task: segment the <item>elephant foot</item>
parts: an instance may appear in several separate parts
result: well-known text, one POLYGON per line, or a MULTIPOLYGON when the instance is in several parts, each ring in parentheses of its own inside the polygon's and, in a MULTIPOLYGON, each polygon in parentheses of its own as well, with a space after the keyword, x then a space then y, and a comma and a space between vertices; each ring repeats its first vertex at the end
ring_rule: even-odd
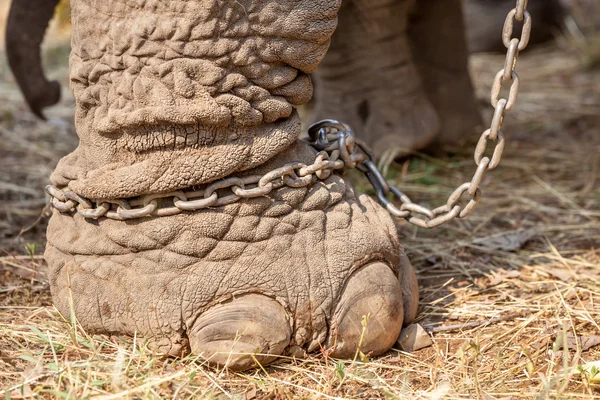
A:
MULTIPOLYGON (((414 273, 399 242, 395 225, 387 212, 373 199, 356 191, 342 176, 335 174, 304 187, 283 186, 265 195, 241 200, 236 203, 173 215, 122 221, 104 217, 89 221, 75 212, 54 212, 49 223, 46 255, 54 304, 64 315, 74 312, 80 325, 89 332, 132 335, 151 339, 150 348, 162 354, 178 356, 191 352, 204 358, 211 364, 238 370, 269 364, 282 354, 297 355, 331 347, 335 357, 353 357, 358 347, 365 353, 380 354, 392 346, 403 324, 414 320, 419 294, 414 273), (363 316, 368 316, 364 334, 361 322, 363 316)), ((313 163, 317 154, 307 143, 296 143, 280 153, 266 164, 238 175, 262 176, 290 162, 313 163)))
MULTIPOLYGON (((63 315, 74 315, 87 332, 137 336, 151 340, 149 346, 162 354, 178 356, 190 351, 217 365, 237 370, 270 363, 282 354, 301 354, 326 347, 334 329, 340 341, 333 354, 349 357, 358 346, 355 324, 365 314, 371 319, 363 350, 377 354, 391 347, 404 321, 413 317, 418 293, 402 262, 404 255, 392 217, 373 199, 355 190, 338 172, 347 157, 342 148, 328 159, 307 143, 298 141, 300 121, 294 106, 306 103, 313 92, 310 76, 328 49, 340 1, 287 1, 203 2, 134 2, 121 0, 108 2, 72 1, 73 41, 71 80, 77 103, 78 150, 65 157, 51 178, 54 210, 48 226, 46 256, 54 305, 63 315)), ((335 103, 344 104, 347 95, 357 101, 345 108, 348 115, 358 115, 362 125, 346 120, 360 131, 372 133, 379 150, 389 147, 391 131, 404 147, 424 146, 438 130, 437 119, 422 91, 411 59, 392 57, 371 67, 368 51, 363 52, 364 78, 349 92, 347 85, 333 84, 322 93, 335 103)), ((344 17, 358 17, 357 25, 379 30, 378 19, 383 15, 387 26, 374 41, 386 39, 388 55, 407 54, 406 35, 395 35, 396 20, 405 15, 410 1, 362 1, 360 5, 374 23, 362 21, 350 4, 338 26, 346 26, 344 17)), ((348 43, 353 47, 361 32, 348 43)))
POLYGON ((266 365, 275 360, 277 356, 282 354, 290 342, 291 332, 290 319, 285 309, 276 301, 266 296, 258 294, 248 294, 225 303, 216 305, 204 312, 194 323, 189 333, 191 349, 193 353, 201 356, 210 363, 234 370, 245 370, 258 364, 266 365))
MULTIPOLYGON (((325 344, 333 358, 352 358, 359 352, 376 356, 386 352, 396 341, 403 325, 412 321, 416 315, 417 303, 414 296, 417 292, 415 274, 410 264, 403 264, 403 276, 397 276, 389 266, 380 262, 375 262, 362 267, 350 276, 335 307, 325 344)), ((197 319, 189 333, 191 351, 205 359, 211 364, 234 370, 243 370, 261 365, 267 365, 294 347, 291 343, 292 330, 290 316, 278 302, 264 295, 248 294, 223 304, 215 305, 197 319)))

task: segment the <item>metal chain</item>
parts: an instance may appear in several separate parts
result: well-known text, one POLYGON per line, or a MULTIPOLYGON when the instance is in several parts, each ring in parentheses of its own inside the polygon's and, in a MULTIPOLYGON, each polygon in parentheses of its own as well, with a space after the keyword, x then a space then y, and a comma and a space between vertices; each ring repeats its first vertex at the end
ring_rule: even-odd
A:
POLYGON ((240 200, 264 196, 283 186, 296 188, 309 186, 317 180, 327 179, 334 171, 356 168, 364 173, 375 190, 378 201, 393 215, 420 227, 431 228, 457 218, 463 218, 469 215, 477 205, 481 197, 480 185, 486 172, 497 167, 503 153, 505 141, 501 129, 505 114, 514 107, 518 93, 519 79, 515 69, 519 52, 527 46, 531 29, 531 18, 526 8, 528 0, 516 0, 516 7, 507 14, 501 38, 507 49, 506 61, 503 68, 496 75, 491 88, 491 104, 495 109, 490 128, 483 132, 475 148, 474 157, 477 169, 471 180, 460 185, 449 197, 446 204, 432 210, 414 203, 402 191, 387 182, 377 167, 375 158, 369 148, 362 142, 356 139, 352 130, 346 124, 333 120, 320 121, 309 128, 309 142, 318 152, 313 163, 309 165, 299 162, 288 163, 261 176, 231 177, 211 183, 203 189, 144 195, 131 199, 89 200, 67 189, 62 190, 50 185, 45 187, 54 208, 63 213, 76 212, 85 218, 96 219, 103 217, 119 220, 124 220, 155 216, 170 216, 186 211, 192 211, 231 204, 240 200), (520 38, 512 38, 514 20, 524 22, 520 38), (508 98, 499 98, 502 84, 507 81, 511 81, 508 98), (484 156, 489 141, 496 142, 491 157, 484 156), (403 204, 398 208, 387 198, 390 194, 403 204), (458 204, 465 192, 470 198, 464 206, 458 204))
MULTIPOLYGON (((470 201, 463 207, 457 204, 464 192, 468 192, 472 189, 470 182, 464 183, 453 192, 444 206, 431 210, 426 207, 412 202, 409 197, 396 187, 388 183, 376 165, 375 157, 364 143, 356 139, 351 129, 346 125, 334 120, 325 120, 317 123, 309 128, 310 143, 315 149, 328 152, 338 151, 347 168, 356 168, 363 172, 376 192, 377 201, 394 216, 405 219, 410 223, 425 228, 430 228, 440 225, 457 217, 462 218, 470 214, 477 204, 480 198, 480 191, 476 186, 473 190, 470 201), (389 193, 402 203, 399 209, 388 198, 389 193), (417 214, 423 215, 427 219, 415 216, 417 214)), ((481 174, 482 168, 478 168, 478 173, 481 174)))
POLYGON ((474 151, 474 160, 477 168, 471 180, 460 185, 449 197, 445 205, 432 210, 414 203, 403 193, 397 188, 388 184, 380 177, 374 178, 367 176, 375 189, 378 200, 390 213, 420 227, 431 228, 440 225, 456 218, 464 218, 470 214, 477 205, 481 197, 481 191, 479 187, 487 171, 495 169, 501 160, 505 145, 505 139, 501 129, 506 113, 514 107, 518 93, 520 81, 516 69, 518 54, 527 47, 530 38, 532 21, 529 13, 526 9, 528 0, 516 0, 516 6, 508 14, 505 20, 502 33, 502 41, 507 50, 504 66, 495 76, 491 89, 490 101, 494 111, 490 127, 482 133, 474 151), (523 22, 520 38, 512 38, 515 21, 523 22), (508 99, 499 98, 503 83, 511 81, 508 95, 508 99), (403 204, 398 209, 387 197, 390 193, 403 204), (470 198, 464 207, 458 203, 466 191, 470 198), (490 141, 496 143, 490 156, 484 156, 490 141), (413 215, 419 214, 427 218, 421 218, 413 215))
MULTIPOLYGON (((370 155, 367 160, 356 167, 364 172, 375 190, 378 201, 394 216, 405 219, 410 223, 423 228, 432 228, 457 218, 464 218, 473 212, 481 197, 481 191, 479 187, 487 171, 495 169, 501 160, 505 145, 505 140, 501 128, 504 120, 505 114, 513 108, 516 102, 519 88, 519 78, 516 72, 517 59, 519 52, 526 48, 529 41, 531 30, 531 17, 527 9, 527 0, 516 0, 516 7, 509 12, 505 20, 502 33, 502 40, 507 50, 504 66, 496 75, 492 84, 490 101, 495 110, 490 127, 482 133, 474 151, 474 160, 477 168, 471 180, 460 185, 449 197, 445 205, 432 209, 413 203, 410 198, 396 187, 388 183, 376 167, 374 158, 370 155), (509 90, 508 99, 500 98, 502 83, 512 81, 509 90), (512 38, 515 21, 523 22, 520 38, 512 38), (496 142, 490 158, 485 155, 489 141, 496 142), (388 198, 389 194, 402 203, 399 209, 388 198), (458 203, 466 192, 470 198, 464 206, 458 203)), ((325 142, 326 133, 316 132, 322 129, 350 129, 336 121, 322 121, 309 129, 309 134, 316 143, 325 142)))
POLYGON ((58 211, 68 213, 75 211, 84 218, 97 219, 101 217, 118 220, 126 220, 154 216, 166 216, 175 215, 185 211, 192 211, 228 205, 243 199, 254 198, 264 196, 283 186, 296 188, 303 187, 313 184, 316 179, 324 180, 330 176, 333 171, 345 169, 345 163, 337 157, 339 152, 330 153, 322 151, 317 154, 313 163, 309 165, 299 162, 288 163, 263 175, 257 175, 242 177, 231 177, 214 182, 201 189, 154 194, 148 194, 129 199, 105 199, 94 201, 85 198, 68 189, 61 190, 51 185, 46 187, 46 191, 51 197, 51 203, 58 211))

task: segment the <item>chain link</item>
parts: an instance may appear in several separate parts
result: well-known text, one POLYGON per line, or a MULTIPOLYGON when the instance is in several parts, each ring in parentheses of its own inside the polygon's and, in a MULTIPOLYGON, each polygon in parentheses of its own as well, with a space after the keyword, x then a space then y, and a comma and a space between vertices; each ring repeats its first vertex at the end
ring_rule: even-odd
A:
POLYGON ((62 190, 50 185, 45 190, 51 197, 51 203, 59 212, 70 213, 75 211, 85 218, 96 219, 103 217, 119 220, 135 219, 152 216, 170 216, 186 211, 193 211, 232 204, 240 200, 264 196, 283 186, 296 188, 309 186, 319 180, 327 179, 333 172, 356 168, 365 174, 375 191, 377 199, 391 214, 419 227, 432 228, 457 218, 465 218, 475 209, 481 197, 480 185, 486 172, 497 167, 504 151, 505 141, 501 129, 506 112, 515 106, 519 88, 519 77, 515 71, 518 55, 528 44, 531 30, 531 17, 526 8, 528 0, 516 0, 516 7, 508 13, 502 32, 502 40, 507 49, 504 67, 496 74, 491 89, 490 103, 495 109, 490 127, 482 133, 474 151, 474 160, 477 168, 471 180, 460 185, 449 197, 446 204, 432 210, 412 202, 409 197, 396 187, 388 183, 376 165, 375 158, 368 147, 356 138, 349 126, 336 120, 323 120, 309 127, 309 144, 318 151, 313 163, 309 165, 299 162, 288 163, 261 176, 232 177, 213 182, 202 189, 158 194, 148 194, 132 199, 102 199, 94 201, 84 198, 69 190, 62 190), (512 38, 515 21, 524 22, 520 38, 512 38), (508 99, 500 98, 502 84, 511 80, 508 99), (495 143, 491 157, 484 156, 490 141, 495 143), (399 208, 389 199, 390 195, 401 204, 399 208), (468 199, 464 205, 459 204, 466 192, 468 199))
MULTIPOLYGON (((101 217, 118 220, 125 220, 156 216, 166 216, 175 215, 185 211, 194 211, 214 207, 219 207, 234 203, 242 199, 254 198, 264 196, 283 186, 296 188, 309 186, 319 179, 323 180, 330 176, 333 171, 345 169, 347 164, 336 157, 341 153, 336 148, 329 152, 321 151, 317 153, 314 163, 309 165, 299 162, 288 163, 261 176, 257 175, 242 177, 231 177, 214 182, 199 190, 179 191, 161 194, 148 194, 129 199, 102 199, 94 201, 82 197, 67 189, 62 190, 50 185, 46 187, 46 191, 51 197, 53 207, 60 212, 67 213, 76 212, 85 218, 92 219, 97 219, 101 217)), ((349 156, 357 161, 362 161, 361 155, 353 154, 349 156)), ((354 136, 341 132, 338 136, 348 138, 354 136)))
POLYGON ((408 222, 421 227, 430 228, 440 225, 456 218, 464 218, 470 214, 477 205, 481 197, 480 185, 486 172, 497 167, 501 159, 505 145, 504 135, 501 130, 506 113, 514 107, 517 99, 520 80, 515 70, 519 53, 527 47, 531 32, 531 17, 527 9, 527 0, 516 0, 516 7, 509 12, 505 20, 502 32, 502 40, 507 50, 504 66, 496 75, 492 84, 490 96, 490 102, 494 110, 490 128, 484 131, 480 137, 474 152, 474 159, 477 169, 470 182, 466 182, 459 186, 449 197, 446 205, 430 210, 425 207, 412 203, 408 197, 398 189, 390 185, 383 184, 380 179, 370 180, 375 189, 378 200, 390 213, 400 218, 406 218, 408 222), (523 22, 520 38, 512 38, 515 21, 523 22), (503 83, 510 81, 508 99, 499 97, 503 83), (484 156, 490 141, 495 143, 491 158, 484 156), (402 203, 401 208, 396 207, 387 197, 389 193, 402 203), (463 207, 458 203, 466 192, 470 198, 463 207), (427 218, 416 217, 416 213, 427 218))
MULTIPOLYGON (((509 12, 506 18, 502 32, 502 40, 507 49, 504 67, 496 75, 491 86, 490 103, 495 108, 489 130, 485 130, 480 137, 474 152, 474 160, 477 168, 470 182, 466 182, 459 186, 449 197, 445 205, 432 210, 412 202, 409 197, 397 188, 388 184, 381 174, 373 164, 374 160, 372 156, 356 167, 364 172, 375 190, 378 201, 393 215, 400 218, 405 218, 408 222, 420 227, 431 228, 440 225, 456 218, 465 218, 475 209, 481 197, 480 186, 486 172, 497 167, 501 159, 505 146, 505 140, 501 129, 506 113, 515 107, 518 94, 520 81, 518 75, 515 71, 519 52, 526 48, 529 41, 531 30, 531 17, 527 9, 527 0, 516 0, 516 7, 509 12), (512 38, 515 21, 523 22, 520 38, 512 38), (503 83, 510 81, 508 99, 499 97, 503 83), (495 143, 491 157, 484 156, 490 141, 495 143), (391 193, 392 197, 402 203, 399 209, 388 197, 391 193), (469 198, 464 206, 458 204, 466 192, 469 198)), ((331 141, 327 141, 327 131, 312 134, 317 148, 327 149, 331 147, 331 141)), ((328 127, 335 129, 348 129, 337 121, 328 121, 328 127)), ((368 154, 365 150, 363 145, 363 154, 368 154)), ((321 126, 317 125, 313 130, 321 126)))

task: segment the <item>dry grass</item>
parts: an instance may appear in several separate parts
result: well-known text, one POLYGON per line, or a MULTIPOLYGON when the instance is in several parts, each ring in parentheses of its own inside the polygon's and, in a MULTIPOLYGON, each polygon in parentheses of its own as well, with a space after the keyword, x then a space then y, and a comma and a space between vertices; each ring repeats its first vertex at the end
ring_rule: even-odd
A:
MULTIPOLYGON (((4 65, 0 65, 0 250, 0 372, 0 396, 15 398, 33 397, 52 398, 274 398, 536 399, 600 398, 600 394, 576 366, 600 359, 600 347, 591 346, 600 339, 600 193, 598 181, 600 161, 600 71, 585 69, 583 53, 553 47, 525 53, 519 61, 521 93, 517 107, 508 117, 505 130, 508 143, 501 166, 485 178, 483 186, 484 199, 471 217, 428 232, 400 223, 399 230, 419 277, 421 288, 420 323, 432 332, 434 345, 411 355, 397 350, 367 362, 332 360, 317 354, 305 360, 291 360, 244 374, 206 368, 202 361, 191 357, 180 360, 153 357, 140 339, 88 335, 52 307, 42 256, 45 228, 43 187, 58 158, 72 149, 76 142, 72 121, 73 101, 68 95, 59 107, 51 110, 48 123, 37 121, 27 112, 4 65)), ((389 173, 407 193, 431 205, 442 203, 454 186, 468 179, 473 172, 472 145, 440 158, 415 157, 405 163, 391 166, 389 173)), ((480 56, 472 61, 481 99, 487 99, 490 80, 502 63, 502 56, 480 56)), ((54 73, 65 80, 67 67, 54 61, 65 49, 50 50, 50 63, 54 73)))

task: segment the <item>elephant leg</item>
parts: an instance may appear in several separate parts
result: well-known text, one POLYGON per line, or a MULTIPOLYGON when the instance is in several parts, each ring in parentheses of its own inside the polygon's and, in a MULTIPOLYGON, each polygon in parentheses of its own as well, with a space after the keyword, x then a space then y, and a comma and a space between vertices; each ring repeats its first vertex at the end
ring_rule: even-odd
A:
MULTIPOLYGON (((333 172, 289 180, 290 175, 319 166, 322 155, 305 141, 299 141, 300 119, 294 106, 306 103, 312 94, 311 73, 317 68, 336 26, 339 0, 255 0, 242 2, 113 0, 109 2, 72 0, 73 35, 71 61, 71 86, 76 99, 76 126, 80 140, 78 148, 60 162, 51 179, 55 194, 62 190, 76 194, 84 207, 95 203, 96 210, 55 209, 48 225, 46 255, 54 304, 64 314, 72 313, 87 332, 134 335, 148 339, 150 348, 165 355, 183 355, 189 351, 219 365, 238 370, 269 363, 288 349, 312 351, 324 346, 333 325, 342 341, 334 355, 353 355, 358 344, 355 326, 363 315, 371 315, 362 349, 377 355, 394 344, 406 316, 413 319, 418 293, 402 259, 403 252, 393 220, 375 200, 355 190, 340 174, 333 172)), ((412 93, 396 82, 395 90, 407 112, 416 102, 426 101, 417 84, 410 104, 405 98, 412 93)), ((385 121, 396 122, 392 113, 380 112, 387 98, 376 84, 372 110, 385 121)), ((416 81, 414 67, 402 67, 403 60, 390 60, 388 71, 405 70, 407 83, 416 81)), ((389 40, 390 48, 408 52, 406 40, 389 40)), ((385 80, 392 86, 398 75, 389 73, 385 80)), ((404 7, 395 11, 405 16, 404 7)))
POLYGON ((412 58, 406 32, 408 15, 412 0, 345 0, 338 14, 338 26, 333 36, 330 48, 316 74, 316 104, 315 119, 334 118, 350 124, 360 137, 371 145, 376 155, 380 155, 388 148, 423 149, 432 143, 439 131, 438 116, 427 98, 412 58))
MULTIPOLYGON (((423 88, 438 114, 442 130, 437 140, 438 145, 456 144, 475 133, 477 127, 481 122, 468 69, 468 54, 462 10, 461 0, 417 0, 408 24, 408 35, 414 60, 423 83, 423 88)), ((500 31, 498 31, 498 40, 500 40, 500 31)))

